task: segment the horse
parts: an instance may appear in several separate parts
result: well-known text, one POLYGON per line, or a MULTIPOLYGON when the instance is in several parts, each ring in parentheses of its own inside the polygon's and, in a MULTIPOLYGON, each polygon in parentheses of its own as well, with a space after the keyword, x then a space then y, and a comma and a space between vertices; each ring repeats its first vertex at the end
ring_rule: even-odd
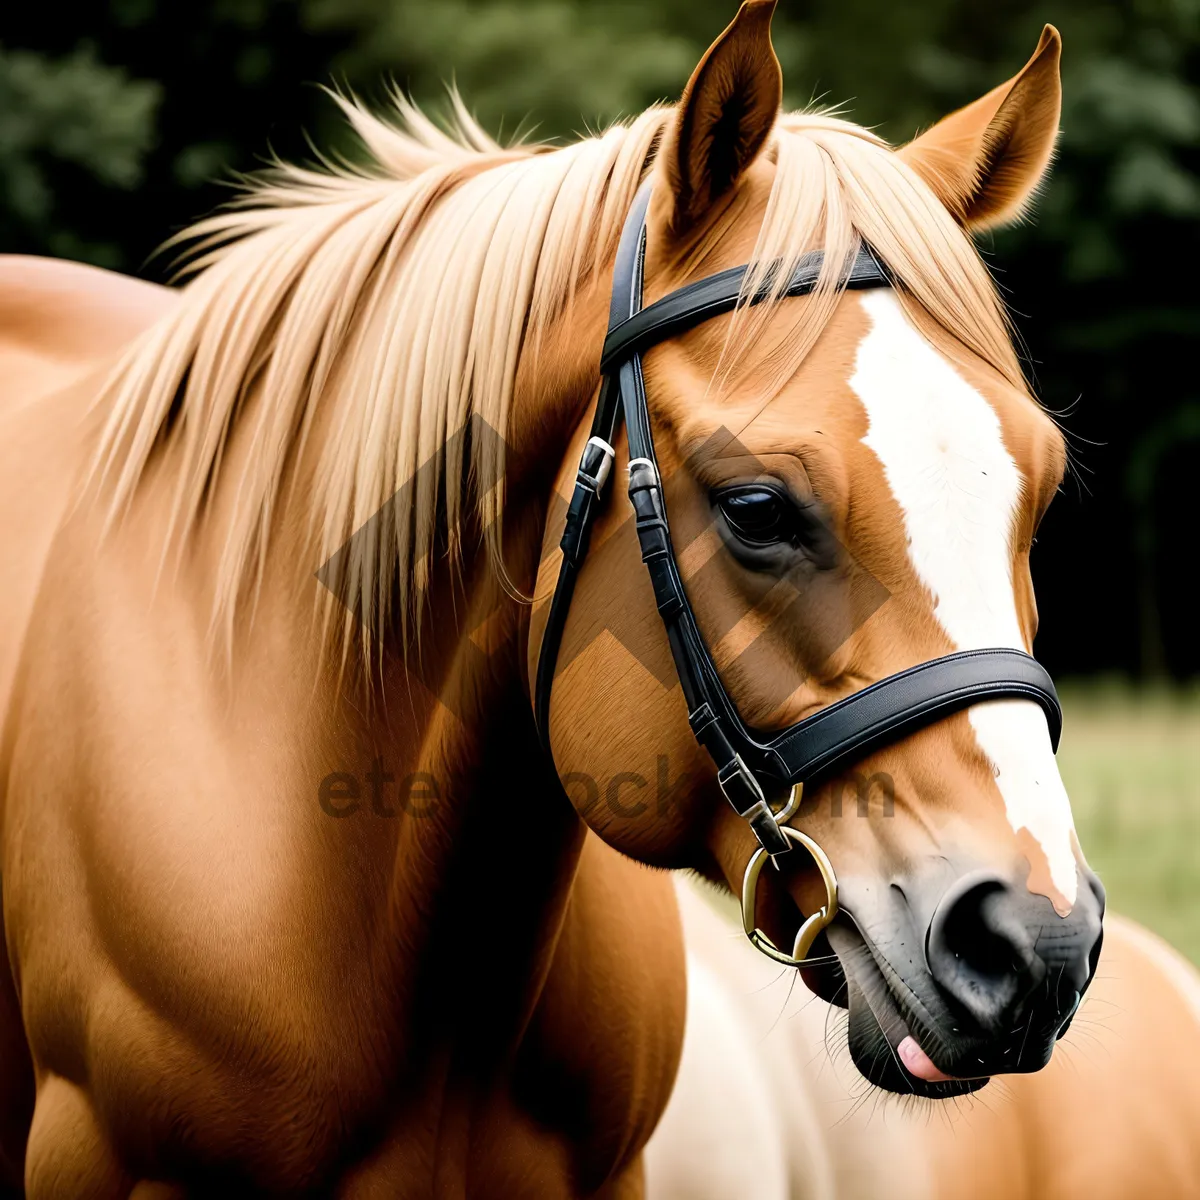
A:
MULTIPOLYGON (((749 915, 760 944, 785 944, 799 918, 816 934, 803 983, 849 1013, 845 1046, 868 1084, 937 1104, 977 1091, 993 1075, 1042 1069, 1097 971, 1104 892, 1084 861, 1054 762, 1045 704, 991 697, 879 744, 746 823, 693 735, 625 503, 600 504, 562 630, 543 729, 534 718, 535 678, 597 385, 614 261, 635 200, 645 196, 644 290, 653 299, 747 261, 745 304, 645 350, 644 383, 687 594, 732 701, 756 728, 783 728, 916 665, 986 646, 1029 651, 1036 623, 1027 549, 1066 464, 1061 433, 1028 393, 997 296, 970 234, 1020 214, 1049 164, 1057 126, 1059 37, 1049 27, 1022 73, 900 149, 829 113, 783 114, 768 0, 748 0, 695 70, 682 99, 567 146, 495 144, 457 101, 448 131, 402 100, 392 121, 340 101, 369 155, 364 166, 276 167, 238 204, 196 226, 185 286, 170 290, 67 264, 6 259, 0 267, 5 591, 0 649, 0 864, 8 971, 0 975, 0 1181, 28 1198, 198 1195, 637 1197, 646 1193, 645 1148, 696 1090, 674 1087, 709 1005, 688 1003, 688 959, 671 869, 688 868, 737 888, 764 835, 814 846, 836 873, 836 896, 806 855, 779 854, 760 877, 749 915), (848 289, 845 271, 864 246, 887 288, 848 289), (789 275, 816 250, 823 264, 805 298, 785 294, 789 275), (866 820, 841 803, 857 778, 866 820)), ((1198 1106, 1139 1021, 1140 1043, 1183 1123, 1148 1130, 1183 1162, 1198 1106)), ((605 470, 629 465, 624 434, 605 470)), ((1194 1031, 1178 1028, 1179 1054, 1194 1052, 1194 1031)))

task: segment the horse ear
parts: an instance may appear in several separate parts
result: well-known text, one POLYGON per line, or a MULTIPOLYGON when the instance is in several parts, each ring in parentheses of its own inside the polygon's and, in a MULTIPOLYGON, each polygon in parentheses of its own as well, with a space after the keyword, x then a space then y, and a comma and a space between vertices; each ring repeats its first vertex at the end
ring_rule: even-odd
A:
POLYGON ((1061 37, 1054 27, 1046 24, 1034 55, 1017 75, 969 105, 949 115, 900 150, 899 154, 923 179, 965 228, 977 231, 1016 219, 1035 193, 1051 160, 1058 130, 1061 107, 1060 63, 1061 37))
POLYGON ((770 24, 777 0, 745 0, 731 24, 714 42, 692 74, 679 105, 676 119, 660 154, 673 204, 670 225, 677 234, 695 224, 722 195, 729 191, 763 147, 773 127, 782 102, 782 74, 770 37, 770 24))

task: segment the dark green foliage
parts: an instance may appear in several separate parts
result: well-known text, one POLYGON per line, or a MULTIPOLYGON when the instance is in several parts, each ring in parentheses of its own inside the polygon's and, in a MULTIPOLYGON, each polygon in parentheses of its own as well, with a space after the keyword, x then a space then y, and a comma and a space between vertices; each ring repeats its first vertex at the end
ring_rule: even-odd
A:
MULTIPOLYGON (((1076 672, 1115 668, 1190 675, 1200 671, 1200 644, 1190 591, 1196 505, 1191 469, 1199 451, 1194 353, 1200 322, 1200 224, 1200 7, 1192 0, 1058 0, 1048 7, 1023 0, 925 0, 915 5, 882 5, 876 0, 782 0, 775 35, 792 107, 817 99, 845 104, 847 114, 898 141, 1009 76, 1026 59, 1047 19, 1063 32, 1065 105, 1059 161, 1032 222, 997 235, 983 245, 1016 311, 1038 392, 1071 433, 1079 469, 1047 520, 1034 556, 1044 632, 1038 650, 1052 668, 1076 672)), ((154 0, 8 6, 0 22, 0 249, 71 256, 162 279, 169 264, 146 259, 163 239, 226 195, 213 181, 256 166, 270 154, 308 157, 305 131, 324 149, 343 137, 316 83, 338 82, 377 98, 391 79, 437 106, 450 79, 493 131, 562 137, 677 94, 702 51, 733 14, 735 0, 214 0, 184 4, 154 0)))
POLYGON ((315 84, 330 80, 330 63, 351 42, 347 37, 314 35, 305 28, 293 0, 207 0, 201 3, 171 3, 166 0, 92 0, 80 3, 6 5, 0 18, 0 249, 65 255, 161 279, 169 272, 169 261, 146 261, 166 237, 229 197, 229 189, 213 182, 261 165, 272 151, 300 158, 309 152, 303 133, 330 119, 328 102, 315 84))
POLYGON ((27 50, 0 51, 0 182, 4 233, 11 236, 11 226, 43 242, 50 252, 67 256, 84 254, 106 264, 119 260, 121 251, 110 243, 84 245, 74 230, 57 225, 51 162, 81 171, 85 178, 106 189, 133 190, 143 181, 143 162, 153 142, 161 87, 155 82, 130 80, 125 71, 98 63, 93 47, 84 43, 64 58, 54 59, 27 50))

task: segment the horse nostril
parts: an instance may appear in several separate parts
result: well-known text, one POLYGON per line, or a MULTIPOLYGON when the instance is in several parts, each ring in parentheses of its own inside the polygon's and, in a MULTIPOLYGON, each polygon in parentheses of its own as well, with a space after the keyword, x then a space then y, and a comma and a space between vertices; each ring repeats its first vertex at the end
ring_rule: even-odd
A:
POLYGON ((1001 885, 981 884, 960 898, 947 915, 943 935, 949 948, 959 960, 983 976, 1001 978, 1007 974, 1020 974, 1029 970, 1033 959, 1033 948, 1024 930, 1006 904, 1007 892, 1001 885))
POLYGON ((975 1018, 982 1028, 997 1032, 1008 1024, 1018 1006, 1041 981, 1046 971, 1019 911, 1020 906, 1009 884, 991 874, 976 874, 961 881, 945 895, 931 919, 926 941, 927 961, 933 978, 975 1018))

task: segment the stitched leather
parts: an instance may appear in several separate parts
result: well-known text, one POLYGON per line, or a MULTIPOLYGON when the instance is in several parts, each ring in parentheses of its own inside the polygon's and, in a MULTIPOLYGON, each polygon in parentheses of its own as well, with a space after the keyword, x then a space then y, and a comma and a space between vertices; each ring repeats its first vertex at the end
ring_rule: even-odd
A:
POLYGON ((780 777, 811 780, 837 772, 866 753, 982 700, 1023 699, 1039 704, 1045 714, 1052 746, 1056 751, 1062 729, 1062 711, 1049 673, 1032 657, 1019 650, 999 648, 960 652, 929 661, 886 678, 822 710, 771 741, 767 750, 778 758, 780 777))
MULTIPOLYGON (((608 373, 623 360, 696 325, 734 310, 742 298, 742 286, 750 265, 742 265, 719 273, 679 289, 651 305, 632 314, 610 329, 602 350, 601 373, 608 373)), ((844 278, 844 286, 853 290, 890 285, 889 277, 868 249, 862 247, 844 278)), ((815 252, 806 256, 796 268, 785 294, 789 297, 805 296, 815 289, 823 262, 823 253, 815 252)), ((770 284, 742 301, 755 306, 770 298, 770 284)))

